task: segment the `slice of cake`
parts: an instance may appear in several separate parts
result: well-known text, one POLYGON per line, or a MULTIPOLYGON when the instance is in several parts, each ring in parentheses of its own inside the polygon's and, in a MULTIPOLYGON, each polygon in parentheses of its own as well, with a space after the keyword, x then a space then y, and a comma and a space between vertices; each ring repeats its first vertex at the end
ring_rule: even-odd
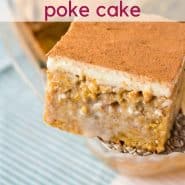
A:
POLYGON ((48 78, 46 94, 45 121, 51 125, 67 131, 80 134, 91 137, 98 137, 105 141, 109 141, 118 142, 122 141, 128 146, 144 149, 150 151, 160 152, 164 150, 165 143, 169 137, 173 124, 174 119, 179 111, 182 98, 183 90, 184 63, 183 59, 185 54, 185 23, 73 23, 69 31, 56 45, 49 53, 47 62, 48 70, 47 74, 48 78))
POLYGON ((16 22, 15 24, 19 32, 18 32, 21 39, 23 39, 23 41, 27 43, 27 44, 30 48, 32 52, 41 64, 40 65, 45 67, 46 55, 46 54, 67 31, 67 28, 68 30, 70 24, 66 22, 20 22, 16 22))

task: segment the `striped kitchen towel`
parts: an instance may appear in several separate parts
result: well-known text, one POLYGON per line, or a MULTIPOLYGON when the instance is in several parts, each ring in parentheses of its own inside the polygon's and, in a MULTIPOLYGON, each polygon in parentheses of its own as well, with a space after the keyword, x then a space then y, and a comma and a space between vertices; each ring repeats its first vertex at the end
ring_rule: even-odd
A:
MULTIPOLYGON (((116 174, 111 170, 95 158, 89 151, 86 146, 86 139, 66 133, 45 125, 42 120, 42 114, 43 104, 41 100, 35 95, 30 87, 30 81, 39 83, 39 79, 40 77, 34 67, 31 66, 13 34, 10 30, 6 28, 6 32, 9 38, 7 42, 11 42, 0 46, 0 64, 1 68, 0 73, 0 162, 0 185, 83 185, 110 185, 116 174), (9 55, 9 51, 2 46, 8 45, 16 49, 16 54, 9 55), (3 61, 14 61, 7 63, 3 61)), ((8 23, 4 23, 0 28, 8 27, 8 23)), ((1 39, 0 43, 4 43, 1 39)))

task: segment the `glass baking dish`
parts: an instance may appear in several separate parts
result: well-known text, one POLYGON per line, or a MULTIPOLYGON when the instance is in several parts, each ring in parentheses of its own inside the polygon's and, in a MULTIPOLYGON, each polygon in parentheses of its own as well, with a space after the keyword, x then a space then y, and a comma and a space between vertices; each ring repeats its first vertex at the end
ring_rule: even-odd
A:
POLYGON ((108 166, 120 173, 121 175, 142 176, 147 176, 162 175, 168 173, 177 171, 185 168, 185 153, 175 152, 174 152, 170 154, 154 154, 146 156, 141 156, 113 151, 105 147, 99 139, 95 138, 93 139, 88 139, 87 144, 92 153, 98 158, 105 162, 108 166))

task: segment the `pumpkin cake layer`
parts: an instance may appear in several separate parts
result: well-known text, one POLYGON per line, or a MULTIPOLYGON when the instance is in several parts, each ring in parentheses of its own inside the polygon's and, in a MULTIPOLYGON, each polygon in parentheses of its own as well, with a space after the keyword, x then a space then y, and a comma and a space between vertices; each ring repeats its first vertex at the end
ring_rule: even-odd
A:
POLYGON ((126 145, 152 151, 160 152, 164 150, 165 143, 169 137, 173 122, 175 117, 179 111, 184 89, 182 83, 184 75, 184 64, 183 59, 185 52, 184 44, 185 38, 183 34, 185 30, 185 24, 181 23, 73 23, 69 31, 56 45, 50 52, 48 56, 48 80, 46 94, 45 121, 50 124, 61 129, 91 137, 99 137, 106 141, 113 141, 115 142, 124 141, 126 145))

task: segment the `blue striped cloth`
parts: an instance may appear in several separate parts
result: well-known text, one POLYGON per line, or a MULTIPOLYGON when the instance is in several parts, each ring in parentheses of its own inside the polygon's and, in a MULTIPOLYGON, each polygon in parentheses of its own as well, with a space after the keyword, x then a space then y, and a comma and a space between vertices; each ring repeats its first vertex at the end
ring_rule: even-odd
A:
MULTIPOLYGON (((4 47, 2 40, 0 40, 0 119, 0 185, 81 185, 109 185, 116 175, 113 171, 107 168, 90 153, 86 146, 86 139, 66 133, 50 127, 44 124, 42 120, 43 104, 17 72, 11 63, 12 60, 4 47)), ((38 81, 36 72, 30 67, 26 67, 25 63, 27 60, 18 43, 12 41, 16 38, 11 38, 11 46, 15 47, 17 58, 25 65, 24 68, 33 80, 38 81)), ((5 30, 10 38, 12 34, 10 30, 5 30)), ((5 24, 0 26, 0 31, 8 25, 5 24)))

